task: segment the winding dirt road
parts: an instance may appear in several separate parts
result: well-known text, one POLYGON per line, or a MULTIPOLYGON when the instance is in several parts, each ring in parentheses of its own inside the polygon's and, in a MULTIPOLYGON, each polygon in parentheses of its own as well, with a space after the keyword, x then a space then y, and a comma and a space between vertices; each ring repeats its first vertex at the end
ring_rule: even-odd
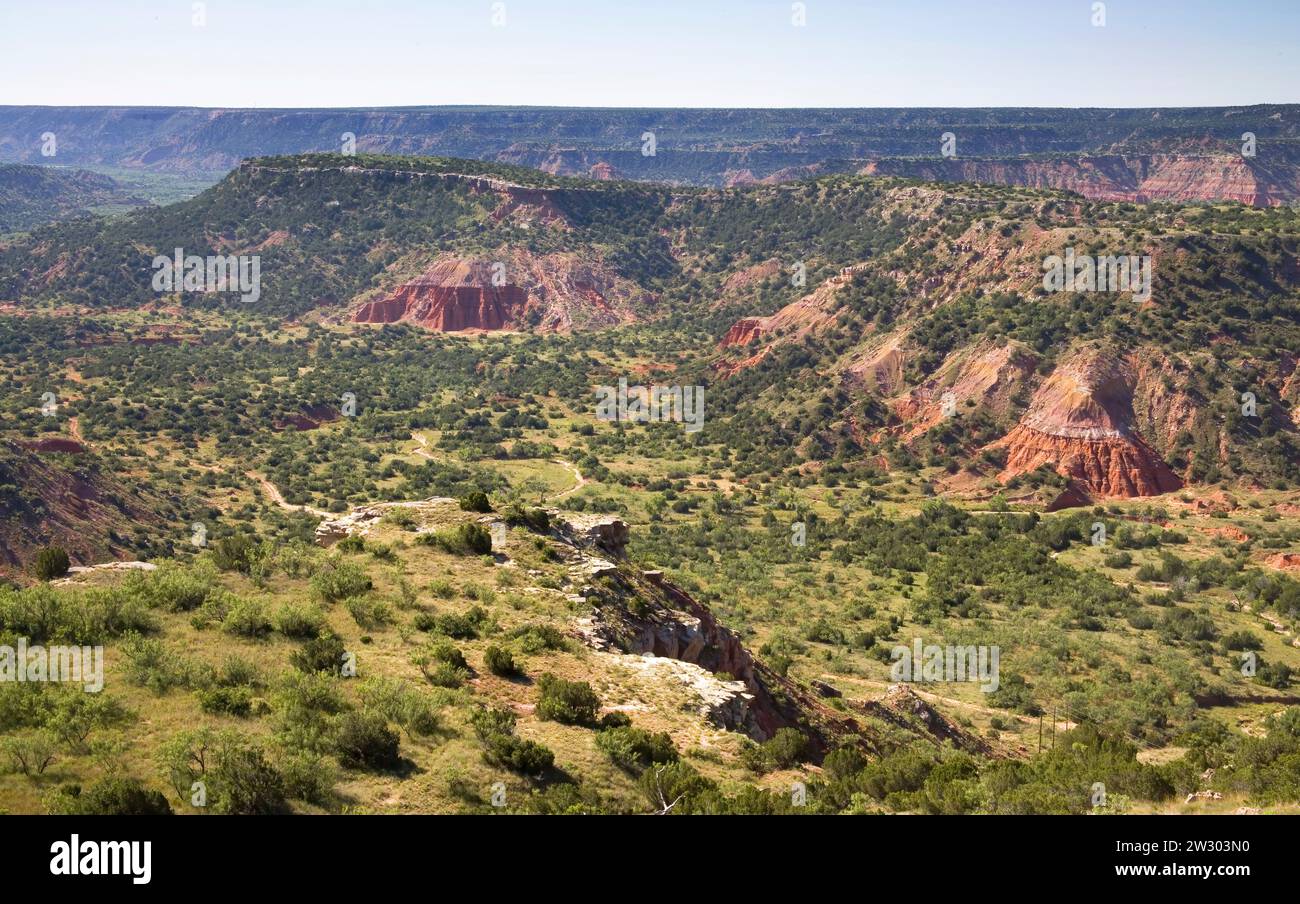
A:
POLYGON ((256 481, 269 499, 283 510, 306 513, 322 519, 328 519, 336 517, 331 513, 310 506, 290 504, 286 501, 279 489, 264 476, 254 471, 248 471, 245 475, 256 481))
POLYGON ((565 497, 577 491, 587 484, 588 480, 584 477, 576 465, 565 460, 555 458, 554 463, 562 465, 571 472, 575 480, 575 484, 569 489, 550 497, 550 500, 557 500, 565 497))

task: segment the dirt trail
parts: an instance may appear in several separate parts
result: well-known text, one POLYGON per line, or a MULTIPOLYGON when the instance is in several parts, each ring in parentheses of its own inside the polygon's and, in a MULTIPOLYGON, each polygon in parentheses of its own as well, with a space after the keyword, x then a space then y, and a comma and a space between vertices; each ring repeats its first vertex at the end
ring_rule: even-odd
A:
POLYGON ((554 463, 562 465, 571 472, 575 480, 575 484, 569 489, 550 497, 552 501, 566 497, 579 490, 589 482, 582 474, 576 465, 565 460, 559 459, 553 459, 554 463))
POLYGON ((1265 612, 1257 612, 1256 614, 1271 625, 1275 633, 1280 634, 1289 641, 1292 646, 1300 647, 1300 639, 1294 639, 1291 631, 1287 628, 1285 624, 1265 612))
POLYGON ((418 443, 418 447, 414 451, 415 454, 430 460, 435 460, 435 456, 428 451, 428 443, 427 439, 423 434, 416 432, 412 432, 410 437, 418 443))
POLYGON ((257 481, 263 491, 271 501, 281 508, 287 511, 302 512, 324 519, 336 517, 331 513, 310 506, 290 504, 286 501, 279 489, 264 476, 254 471, 247 471, 246 476, 257 481))

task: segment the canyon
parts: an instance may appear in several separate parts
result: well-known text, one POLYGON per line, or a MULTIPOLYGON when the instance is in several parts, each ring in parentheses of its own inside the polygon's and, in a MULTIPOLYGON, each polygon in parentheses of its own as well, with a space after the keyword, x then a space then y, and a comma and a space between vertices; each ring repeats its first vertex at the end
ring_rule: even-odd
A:
POLYGON ((850 171, 940 181, 960 180, 1069 190, 1102 200, 1235 200, 1260 206, 1293 203, 1300 197, 1300 152, 1292 147, 1300 132, 1300 107, 1291 104, 1163 109, 972 109, 944 108, 812 110, 582 109, 417 107, 396 109, 271 110, 156 107, 0 107, 0 162, 46 164, 32 137, 49 131, 59 135, 58 164, 214 180, 251 156, 342 150, 340 135, 353 134, 357 153, 471 158, 520 165, 556 175, 714 186, 772 183, 850 171), (961 155, 951 161, 940 157, 940 134, 956 134, 961 155), (1257 157, 1242 158, 1242 134, 1257 135, 1257 157), (642 135, 651 132, 663 153, 643 154, 642 135))

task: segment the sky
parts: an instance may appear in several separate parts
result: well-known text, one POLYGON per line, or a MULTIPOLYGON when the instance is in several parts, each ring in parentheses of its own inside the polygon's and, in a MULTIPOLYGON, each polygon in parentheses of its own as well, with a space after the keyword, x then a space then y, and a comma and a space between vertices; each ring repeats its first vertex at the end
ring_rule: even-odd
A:
POLYGON ((776 107, 1006 106, 1109 107, 1196 106, 1300 102, 1300 0, 954 0, 599 0, 149 0, 0 0, 0 105, 173 105, 239 107, 356 107, 459 104, 598 106, 776 107), (1104 25, 1095 25, 1095 6, 1104 6, 1104 25), (794 24, 801 5, 805 24, 794 24))

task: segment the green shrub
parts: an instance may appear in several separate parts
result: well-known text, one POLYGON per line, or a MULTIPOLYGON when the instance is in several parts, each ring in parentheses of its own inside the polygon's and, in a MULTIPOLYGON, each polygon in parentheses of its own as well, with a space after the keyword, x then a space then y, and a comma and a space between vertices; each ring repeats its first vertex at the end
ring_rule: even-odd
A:
POLYGON ((82 591, 65 591, 42 584, 18 590, 0 588, 0 629, 27 638, 30 644, 53 642, 81 645, 100 645, 107 639, 131 632, 148 633, 157 630, 157 619, 142 600, 118 588, 93 589, 82 591))
POLYGON ((109 777, 98 781, 88 790, 83 792, 79 785, 63 786, 44 801, 48 815, 82 816, 137 816, 172 815, 173 811, 165 796, 161 792, 145 789, 137 778, 109 777))
POLYGON ((231 654, 225 658, 217 676, 217 681, 220 685, 229 687, 240 686, 247 686, 251 687, 260 684, 260 672, 254 663, 236 654, 231 654))
POLYGON ((773 737, 761 744, 746 749, 743 758, 747 766, 757 772, 763 772, 791 767, 802 760, 807 750, 808 740, 802 732, 790 727, 784 727, 776 731, 773 737))
POLYGON ((502 514, 503 520, 512 525, 524 526, 535 532, 543 533, 550 529, 550 515, 545 509, 528 507, 512 504, 505 509, 502 514))
POLYGON ((136 634, 126 636, 120 647, 125 661, 125 671, 127 680, 134 684, 145 687, 157 694, 162 694, 174 687, 191 685, 195 678, 195 669, 189 660, 170 651, 162 641, 155 638, 149 638, 136 634))
POLYGON ((440 721, 436 704, 430 695, 421 692, 406 681, 388 678, 373 678, 363 682, 360 693, 363 704, 368 708, 380 714, 407 732, 408 736, 427 736, 439 731, 440 721))
POLYGON ((411 508, 400 506, 388 509, 382 517, 382 522, 407 530, 414 528, 417 523, 417 518, 415 513, 411 508))
POLYGON ((202 805, 210 812, 221 815, 265 815, 282 813, 287 810, 282 776, 266 759, 261 748, 246 736, 232 730, 215 731, 208 727, 179 733, 164 743, 158 754, 159 763, 179 797, 188 805, 195 802, 196 788, 201 794, 202 805))
POLYGON ((554 755, 550 749, 536 742, 518 738, 517 736, 497 733, 491 735, 484 741, 485 755, 489 761, 507 769, 527 775, 540 775, 553 767, 554 755))
POLYGON ((74 752, 83 753, 88 751, 87 737, 95 730, 126 722, 128 715, 126 709, 115 699, 103 693, 85 693, 81 688, 64 688, 58 693, 53 692, 43 695, 42 705, 45 710, 38 722, 51 731, 74 752))
POLYGON ((824 773, 833 780, 843 780, 848 779, 860 772, 867 764, 866 759, 856 747, 846 746, 831 751, 825 756, 822 766, 824 773))
POLYGON ((391 607, 381 600, 370 600, 363 597, 352 597, 345 600, 345 605, 357 625, 363 628, 372 630, 391 623, 393 619, 393 613, 391 607))
POLYGON ((275 555, 275 562, 288 577, 297 578, 309 573, 313 564, 319 557, 319 551, 314 547, 310 546, 301 539, 294 539, 278 548, 275 555))
POLYGON ((602 731, 596 736, 596 746, 621 768, 635 773, 655 763, 668 763, 677 761, 679 755, 668 733, 653 733, 631 726, 610 728, 602 731))
POLYGON ((1236 651, 1257 650, 1263 649, 1263 642, 1257 635, 1247 630, 1238 630, 1225 635, 1220 642, 1224 653, 1236 651))
POLYGON ((350 534, 339 540, 335 547, 338 552, 348 554, 358 554, 364 552, 367 546, 365 539, 361 536, 357 534, 350 534))
POLYGON ((521 672, 512 655, 509 651, 495 646, 488 646, 484 653, 484 659, 487 669, 493 674, 503 677, 511 677, 518 676, 521 672))
POLYGON ((535 711, 540 719, 575 725, 592 725, 596 720, 596 713, 601 702, 589 684, 583 681, 571 682, 548 673, 541 676, 538 682, 540 697, 535 711))
POLYGON ((477 736, 484 745, 484 756, 490 762, 523 774, 538 775, 550 769, 554 761, 553 753, 543 745, 516 737, 514 733, 516 717, 512 711, 502 707, 480 707, 471 714, 470 720, 477 736))
POLYGON ((71 567, 70 559, 66 550, 59 546, 48 546, 39 550, 34 558, 33 569, 36 577, 42 581, 48 581, 65 576, 71 567))
POLYGON ((264 604, 258 600, 240 598, 229 609, 222 621, 222 627, 225 632, 248 638, 257 638, 268 634, 273 628, 270 618, 267 616, 264 604))
POLYGON ((491 553, 492 549, 491 535, 488 529, 481 525, 472 523, 464 523, 423 534, 419 537, 421 543, 438 547, 447 552, 458 555, 486 555, 491 553))
POLYGON ((251 710, 252 698, 252 691, 247 686, 219 686, 200 690, 197 694, 200 706, 203 712, 244 717, 248 716, 251 710))
POLYGON ((338 769, 326 758, 314 753, 295 751, 284 755, 275 763, 285 786, 285 796, 319 806, 329 804, 334 795, 334 783, 337 778, 338 769))
POLYGON ((396 732, 392 731, 383 717, 375 713, 363 711, 344 712, 338 722, 336 738, 336 754, 341 764, 347 768, 377 770, 394 769, 400 762, 399 748, 400 740, 396 732))
POLYGON ((127 575, 122 584, 123 591, 142 600, 151 608, 158 608, 168 612, 183 612, 198 609, 208 598, 215 588, 214 579, 210 566, 185 567, 175 563, 164 563, 152 572, 132 571, 127 575))
POLYGON ((291 654, 290 661, 293 666, 304 673, 313 674, 319 672, 324 672, 333 675, 339 674, 345 659, 347 651, 340 637, 332 632, 327 631, 310 640, 300 649, 291 654))
POLYGON ((246 534, 241 534, 236 536, 221 538, 211 545, 211 553, 213 564, 222 571, 236 571, 247 574, 251 572, 258 553, 258 542, 252 537, 246 534))
POLYGON ((278 679, 272 696, 277 746, 284 750, 304 751, 320 755, 333 752, 335 723, 334 717, 349 708, 339 688, 339 681, 326 671, 311 672, 286 672, 278 679))
POLYGON ((436 686, 453 689, 461 686, 471 673, 462 652, 449 642, 433 643, 415 654, 412 658, 413 663, 419 667, 428 681, 436 686))
POLYGON ((359 596, 371 590, 372 584, 371 580, 360 567, 353 563, 336 557, 331 557, 324 561, 311 580, 312 591, 325 603, 333 603, 350 597, 359 596))
POLYGON ((462 510, 478 513, 487 513, 492 511, 489 499, 483 491, 474 490, 460 497, 459 504, 462 510))
POLYGON ((286 637, 301 639, 315 637, 319 635, 326 625, 324 614, 317 607, 288 601, 277 608, 272 619, 276 629, 286 637))
POLYGON ((327 758, 317 754, 301 751, 294 751, 281 757, 276 764, 282 777, 285 797, 321 806, 327 805, 332 800, 337 770, 327 758))
POLYGON ((456 639, 470 639, 477 638, 488 619, 488 613, 482 607, 474 606, 462 614, 452 613, 444 613, 435 617, 435 628, 437 632, 456 639))
POLYGON ((43 729, 7 735, 0 738, 0 751, 7 757, 9 771, 19 772, 25 776, 42 775, 57 759, 57 737, 53 732, 43 729))
POLYGON ((626 713, 619 711, 612 711, 602 715, 597 726, 600 730, 631 727, 632 723, 632 719, 626 713))
POLYGON ((478 707, 470 714, 470 722, 477 736, 482 740, 493 734, 510 734, 514 732, 517 718, 513 711, 503 707, 478 707))
POLYGON ((442 641, 430 645, 428 649, 429 654, 434 660, 450 664, 458 668, 468 670, 468 664, 462 652, 453 644, 446 641, 442 641))
POLYGON ((568 648, 568 641, 561 631, 550 625, 538 624, 534 624, 519 627, 510 633, 511 638, 515 640, 521 650, 528 654, 536 654, 551 650, 564 650, 568 648))

